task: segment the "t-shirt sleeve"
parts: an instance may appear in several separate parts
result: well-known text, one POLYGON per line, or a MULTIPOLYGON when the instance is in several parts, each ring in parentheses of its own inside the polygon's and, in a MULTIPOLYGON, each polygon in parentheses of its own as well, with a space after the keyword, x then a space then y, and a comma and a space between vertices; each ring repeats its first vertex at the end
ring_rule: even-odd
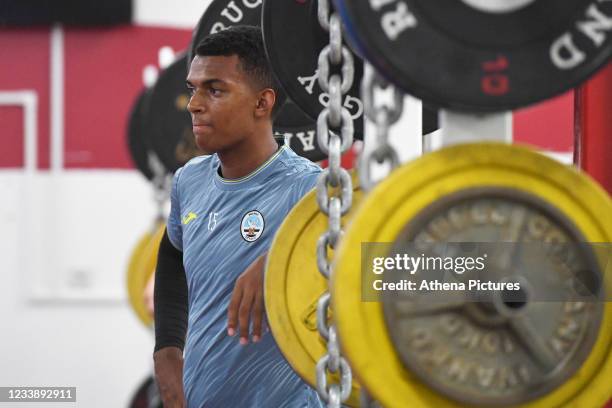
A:
POLYGON ((320 174, 322 169, 316 168, 301 174, 295 179, 292 190, 291 205, 290 209, 298 202, 309 192, 316 187, 316 183, 320 174))
POLYGON ((171 203, 170 213, 167 224, 167 231, 169 239, 173 246, 182 252, 182 236, 181 213, 179 194, 179 179, 183 168, 179 168, 174 175, 172 183, 170 199, 171 203))

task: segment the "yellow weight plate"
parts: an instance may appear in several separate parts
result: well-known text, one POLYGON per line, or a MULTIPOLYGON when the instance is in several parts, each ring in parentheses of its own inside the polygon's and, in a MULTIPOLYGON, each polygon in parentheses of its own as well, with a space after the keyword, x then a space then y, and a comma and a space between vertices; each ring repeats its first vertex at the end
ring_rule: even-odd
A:
MULTIPOLYGON (((352 220, 337 254, 335 273, 332 279, 332 306, 342 349, 361 384, 367 388, 371 395, 385 407, 437 408, 442 407, 462 407, 466 405, 445 397, 428 387, 403 365, 386 328, 382 302, 362 302, 361 242, 394 242, 408 222, 429 206, 450 195, 475 189, 500 188, 534 196, 547 203, 571 221, 589 243, 608 243, 612 241, 612 202, 606 192, 587 176, 574 169, 547 158, 527 148, 493 143, 482 143, 453 146, 427 155, 400 168, 372 191, 362 203, 352 220)), ((570 378, 552 391, 518 406, 526 408, 575 407, 601 407, 612 395, 612 302, 604 303, 601 323, 594 346, 584 362, 570 378)), ((607 279, 605 283, 606 299, 612 292, 611 281, 607 279)))
MULTIPOLYGON (((320 212, 316 199, 316 191, 312 190, 291 211, 277 232, 267 257, 264 292, 268 323, 276 341, 280 349, 295 371, 309 384, 316 387, 316 363, 326 352, 326 344, 317 331, 316 320, 317 303, 319 298, 327 289, 328 284, 317 268, 316 257, 316 245, 319 238, 328 228, 328 218, 320 212)), ((354 380, 352 392, 346 404, 353 407, 359 406, 359 387, 354 380)), ((353 209, 357 206, 361 199, 362 193, 358 188, 356 178, 353 176, 353 209)), ((342 220, 344 226, 355 211, 351 210, 342 220)), ((333 383, 339 382, 339 377, 333 376, 333 383)))
POLYGON ((154 272, 157 260, 157 256, 161 239, 165 230, 165 224, 158 225, 155 231, 151 233, 146 233, 139 241, 130 259, 127 276, 127 282, 128 296, 131 306, 141 322, 148 327, 152 326, 153 320, 148 311, 143 296, 145 287, 154 272))
POLYGON ((137 286, 136 284, 137 280, 135 277, 140 269, 139 266, 141 258, 152 236, 152 232, 147 232, 139 239, 130 257, 126 275, 126 284, 128 295, 128 299, 132 308, 140 319, 140 316, 137 311, 137 286))

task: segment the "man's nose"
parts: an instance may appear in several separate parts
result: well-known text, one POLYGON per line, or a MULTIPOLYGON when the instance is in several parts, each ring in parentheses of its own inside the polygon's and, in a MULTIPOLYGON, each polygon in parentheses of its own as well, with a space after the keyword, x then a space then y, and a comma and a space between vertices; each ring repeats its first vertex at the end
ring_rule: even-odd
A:
POLYGON ((190 113, 194 113, 201 112, 204 110, 204 106, 199 99, 196 94, 195 94, 191 96, 187 105, 187 109, 190 113))

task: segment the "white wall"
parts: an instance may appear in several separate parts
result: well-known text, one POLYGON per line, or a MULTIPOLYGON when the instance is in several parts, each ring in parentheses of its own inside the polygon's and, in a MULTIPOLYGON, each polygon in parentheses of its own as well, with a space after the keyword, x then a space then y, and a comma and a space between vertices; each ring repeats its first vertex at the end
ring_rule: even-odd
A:
POLYGON ((133 7, 134 21, 138 24, 170 27, 179 28, 193 28, 208 5, 213 0, 178 0, 174 1, 162 0, 133 0, 133 7))
POLYGON ((137 321, 126 301, 124 279, 129 254, 140 234, 149 228, 154 214, 150 187, 143 177, 133 171, 72 171, 60 176, 44 173, 26 175, 19 171, 1 171, 0 176, 0 223, 2 232, 0 236, 2 284, 0 288, 0 329, 2 336, 0 351, 0 383, 4 386, 77 386, 77 407, 125 407, 138 383, 151 372, 152 333, 137 321), (74 284, 74 273, 81 274, 80 286, 74 284))

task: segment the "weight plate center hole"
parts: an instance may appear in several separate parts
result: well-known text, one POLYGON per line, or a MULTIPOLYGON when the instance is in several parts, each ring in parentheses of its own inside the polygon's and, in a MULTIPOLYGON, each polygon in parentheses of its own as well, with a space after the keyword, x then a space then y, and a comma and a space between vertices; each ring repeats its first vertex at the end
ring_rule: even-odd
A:
POLYGON ((523 308, 527 305, 527 296, 526 291, 522 288, 518 289, 520 290, 515 291, 507 290, 503 290, 501 294, 503 304, 508 308, 517 311, 523 308))
POLYGON ((513 283, 518 284, 518 287, 513 290, 509 288, 504 288, 503 290, 495 292, 493 301, 493 305, 496 314, 508 318, 515 316, 524 312, 528 305, 530 298, 530 294, 531 290, 527 282, 523 279, 518 279, 516 280, 512 279, 513 283))

